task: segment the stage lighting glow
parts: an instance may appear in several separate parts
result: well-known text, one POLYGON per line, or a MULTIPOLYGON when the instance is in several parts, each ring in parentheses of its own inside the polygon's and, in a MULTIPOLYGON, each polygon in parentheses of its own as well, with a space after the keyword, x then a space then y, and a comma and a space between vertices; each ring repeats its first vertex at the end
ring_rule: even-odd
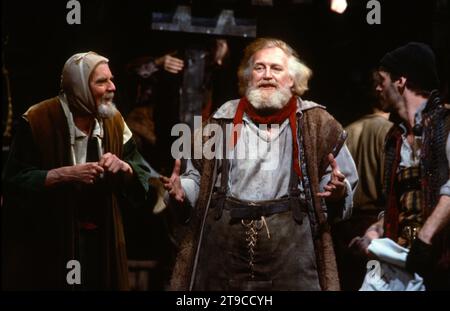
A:
POLYGON ((347 6, 347 1, 345 0, 331 0, 331 10, 337 13, 342 14, 346 10, 347 6))

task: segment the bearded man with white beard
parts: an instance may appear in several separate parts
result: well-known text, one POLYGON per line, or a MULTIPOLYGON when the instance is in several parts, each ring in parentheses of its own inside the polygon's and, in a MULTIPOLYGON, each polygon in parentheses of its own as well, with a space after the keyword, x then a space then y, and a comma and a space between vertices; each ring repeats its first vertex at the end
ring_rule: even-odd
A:
MULTIPOLYGON (((185 215, 188 226, 181 243, 171 282, 171 289, 180 290, 335 290, 340 289, 335 259, 329 228, 329 222, 347 218, 351 212, 353 192, 357 182, 356 166, 344 142, 346 135, 341 126, 322 106, 298 97, 306 91, 311 71, 299 60, 295 51, 284 42, 276 39, 259 38, 247 47, 238 73, 242 98, 224 103, 203 126, 214 124, 224 129, 230 124, 238 131, 231 133, 231 151, 225 148, 229 134, 224 130, 224 142, 215 146, 215 158, 187 159, 185 172, 180 176, 180 161, 176 160, 172 176, 161 178, 167 191, 166 202, 185 215)), ((203 144, 209 140, 209 136, 203 138, 203 144)))
POLYGON ((128 276, 125 243, 119 206, 119 199, 129 199, 120 201, 128 205, 143 205, 148 189, 150 167, 138 152, 130 131, 113 102, 115 87, 112 74, 108 65, 108 59, 93 52, 75 54, 67 60, 62 71, 60 95, 31 106, 21 119, 4 171, 4 206, 2 210, 2 288, 9 289, 44 290, 109 290, 128 289, 128 276))

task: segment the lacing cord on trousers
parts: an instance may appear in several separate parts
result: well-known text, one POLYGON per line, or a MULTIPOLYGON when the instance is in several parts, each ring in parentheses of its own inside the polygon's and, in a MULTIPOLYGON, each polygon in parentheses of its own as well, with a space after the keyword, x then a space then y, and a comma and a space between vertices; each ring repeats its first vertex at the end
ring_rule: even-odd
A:
POLYGON ((262 215, 260 220, 251 220, 247 223, 243 218, 240 223, 247 229, 245 233, 248 250, 249 258, 250 277, 253 279, 254 277, 254 259, 255 249, 258 239, 258 233, 262 228, 264 226, 266 230, 268 239, 270 239, 270 233, 265 217, 262 215))

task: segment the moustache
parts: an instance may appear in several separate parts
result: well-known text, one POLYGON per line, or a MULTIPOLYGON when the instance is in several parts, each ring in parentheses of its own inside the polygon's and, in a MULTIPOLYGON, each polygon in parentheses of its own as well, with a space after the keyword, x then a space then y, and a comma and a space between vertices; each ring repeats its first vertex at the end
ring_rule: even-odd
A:
POLYGON ((106 94, 103 96, 103 100, 106 101, 112 101, 114 97, 114 93, 110 93, 112 94, 106 94))

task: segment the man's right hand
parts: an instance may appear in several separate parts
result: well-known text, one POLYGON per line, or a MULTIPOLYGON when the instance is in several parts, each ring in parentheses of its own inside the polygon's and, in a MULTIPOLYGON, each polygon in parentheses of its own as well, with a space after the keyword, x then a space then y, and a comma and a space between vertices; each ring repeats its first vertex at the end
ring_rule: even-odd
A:
POLYGON ((45 182, 45 186, 49 187, 61 183, 65 183, 69 182, 89 184, 93 184, 100 175, 104 173, 104 169, 96 162, 87 162, 89 163, 79 164, 72 166, 61 167, 48 171, 47 176, 45 182))
POLYGON ((179 203, 183 203, 185 198, 185 193, 183 188, 181 184, 180 173, 181 162, 178 158, 175 162, 174 168, 170 178, 165 176, 160 175, 160 180, 162 181, 164 188, 168 191, 169 195, 179 203))

